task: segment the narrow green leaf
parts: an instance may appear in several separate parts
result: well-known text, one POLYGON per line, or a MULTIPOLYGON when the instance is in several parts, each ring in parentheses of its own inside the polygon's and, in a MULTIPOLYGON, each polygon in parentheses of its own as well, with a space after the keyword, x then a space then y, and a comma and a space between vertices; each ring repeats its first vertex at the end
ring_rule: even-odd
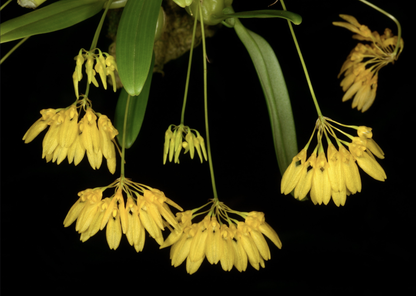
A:
POLYGON ((245 46, 253 62, 264 92, 270 119, 275 149, 280 171, 282 175, 291 162, 293 157, 298 153, 296 133, 290 100, 281 68, 274 52, 270 45, 260 36, 244 27, 240 21, 236 19, 234 28, 238 36, 245 46))
POLYGON ((117 45, 116 56, 119 75, 125 89, 130 95, 135 96, 139 95, 145 83, 148 73, 152 58, 156 26, 157 21, 162 0, 136 0, 132 1, 128 1, 124 9, 118 28, 116 41, 117 45))
MULTIPOLYGON (((127 119, 126 130, 126 148, 130 148, 135 141, 140 131, 145 114, 146 109, 149 95, 153 72, 154 56, 153 57, 148 71, 148 75, 142 91, 138 96, 131 96, 129 102, 127 119)), ((119 132, 118 139, 119 143, 122 143, 124 121, 125 115, 125 111, 128 95, 129 95, 123 87, 117 103, 116 109, 115 120, 115 127, 119 132)))
POLYGON ((49 5, 26 14, 7 21, 0 25, 0 29, 1 33, 0 38, 1 43, 12 41, 34 35, 52 32, 72 26, 93 16, 101 10, 106 0, 62 0, 49 5))
POLYGON ((279 10, 265 10, 247 11, 234 13, 233 8, 226 8, 222 10, 222 15, 217 15, 213 17, 219 20, 225 20, 229 24, 233 26, 234 22, 231 18, 282 18, 288 20, 297 25, 299 25, 302 21, 302 17, 295 13, 289 11, 279 10))

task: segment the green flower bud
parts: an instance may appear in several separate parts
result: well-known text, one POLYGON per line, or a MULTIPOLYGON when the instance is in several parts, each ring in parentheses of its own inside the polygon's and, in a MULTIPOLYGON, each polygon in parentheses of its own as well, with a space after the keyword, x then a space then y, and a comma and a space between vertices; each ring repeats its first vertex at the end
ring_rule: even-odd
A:
POLYGON ((185 8, 187 6, 191 5, 191 4, 193 0, 173 0, 177 5, 183 8, 185 8))
POLYGON ((199 4, 199 1, 195 1, 189 6, 185 8, 188 13, 192 16, 197 17, 199 20, 199 15, 198 6, 201 5, 202 11, 203 20, 204 24, 209 25, 216 25, 222 22, 222 18, 218 18, 218 16, 221 16, 224 8, 230 7, 233 1, 231 0, 205 0, 199 4))

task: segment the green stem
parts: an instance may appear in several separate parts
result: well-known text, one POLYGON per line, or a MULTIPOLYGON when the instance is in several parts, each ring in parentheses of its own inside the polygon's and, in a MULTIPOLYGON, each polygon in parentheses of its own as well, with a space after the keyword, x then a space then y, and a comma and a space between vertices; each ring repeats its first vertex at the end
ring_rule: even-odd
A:
MULTIPOLYGON (((101 18, 95 33, 93 39, 90 49, 90 51, 94 50, 96 48, 101 30, 106 16, 108 10, 113 0, 109 0, 107 3, 107 5, 105 10, 101 18)), ((87 97, 88 97, 89 92, 90 84, 87 83, 86 91, 84 96, 87 97)))
MULTIPOLYGON (((304 60, 293 29, 291 22, 288 19, 288 23, 295 45, 301 62, 306 78, 310 91, 314 104, 318 114, 319 118, 322 118, 323 116, 316 98, 312 85, 304 60)), ((283 0, 281 0, 282 7, 286 12, 286 8, 283 0)))
POLYGON ((0 60, 0 64, 2 64, 16 49, 27 40, 30 36, 28 36, 26 37, 21 40, 0 60))
POLYGON ((107 5, 105 10, 101 18, 97 28, 94 36, 93 39, 90 49, 90 51, 94 50, 96 48, 101 30, 104 23, 105 18, 108 10, 110 6, 113 1, 114 0, 111 0, 107 2, 107 5))
POLYGON ((195 36, 197 24, 197 19, 195 16, 195 20, 194 22, 192 39, 189 57, 187 74, 185 88, 183 103, 181 115, 181 119, 180 123, 183 124, 184 124, 185 109, 186 107, 187 98, 189 83, 191 68, 193 52, 194 46, 195 36))
POLYGON ((398 36, 398 38, 397 42, 393 55, 396 56, 398 51, 401 38, 401 26, 397 19, 393 16, 387 12, 383 10, 375 5, 365 0, 358 0, 360 1, 374 9, 382 13, 394 21, 397 26, 398 30, 397 38, 398 36))
POLYGON ((126 104, 124 117, 123 128, 123 133, 121 147, 122 145, 121 162, 121 179, 125 178, 124 177, 124 172, 125 154, 125 147, 126 139, 127 125, 128 111, 130 99, 130 95, 129 93, 127 99, 126 104))
POLYGON ((87 82, 86 89, 84 96, 86 98, 88 98, 88 96, 90 88, 90 84, 88 83, 87 82))
POLYGON ((0 11, 9 4, 12 0, 8 0, 7 2, 3 4, 0 8, 0 11))
POLYGON ((218 197, 215 180, 212 159, 210 141, 209 131, 208 116, 208 109, 207 86, 207 72, 206 51, 205 36, 203 18, 202 13, 202 9, 199 5, 199 11, 201 26, 202 39, 203 59, 203 68, 204 90, 204 106, 205 118, 206 136, 207 142, 206 140, 207 148, 208 160, 211 178, 212 188, 213 189, 214 201, 218 201, 218 197))

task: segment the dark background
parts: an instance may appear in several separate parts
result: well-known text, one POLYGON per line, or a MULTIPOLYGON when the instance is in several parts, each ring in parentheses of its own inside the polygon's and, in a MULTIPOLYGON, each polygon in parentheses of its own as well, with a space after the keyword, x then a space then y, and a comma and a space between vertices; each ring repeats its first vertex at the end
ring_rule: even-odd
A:
MULTIPOLYGON (((236 211, 264 211, 268 223, 277 231, 283 243, 281 251, 270 243, 272 258, 260 272, 248 265, 246 273, 224 272, 219 265, 211 266, 206 260, 194 275, 187 275, 184 263, 175 269, 170 265, 169 249, 159 250, 157 243, 147 236, 143 252, 137 254, 124 235, 117 251, 109 250, 103 230, 83 244, 73 225, 64 229, 62 222, 81 190, 108 185, 119 176, 119 167, 114 176, 108 172, 105 161, 99 171, 93 171, 85 158, 76 168, 64 161, 58 166, 41 159, 43 133, 26 146, 21 139, 26 131, 40 116, 40 109, 67 107, 75 100, 71 78, 75 64, 73 59, 81 47, 89 48, 100 15, 62 31, 32 37, 1 65, 2 155, 2 288, 4 295, 14 295, 27 288, 48 295, 67 293, 162 293, 236 292, 274 294, 325 294, 376 295, 388 291, 398 295, 404 292, 416 291, 414 284, 415 213, 414 190, 410 190, 414 181, 413 149, 414 67, 414 42, 409 1, 372 1, 392 14, 402 23, 405 48, 396 64, 387 66, 380 71, 377 97, 372 107, 364 114, 350 107, 352 102, 341 103, 342 93, 337 76, 343 62, 356 43, 346 29, 332 26, 331 22, 340 20, 338 14, 350 14, 381 34, 387 26, 396 34, 397 30, 392 21, 358 1, 299 1, 286 1, 289 10, 299 13, 303 18, 303 23, 295 28, 321 109, 326 116, 346 124, 369 126, 373 128, 374 138, 387 155, 380 162, 388 177, 385 183, 374 180, 360 170, 363 186, 362 192, 347 198, 346 206, 338 208, 331 202, 326 206, 314 206, 310 201, 302 202, 280 194, 280 176, 274 152, 266 105, 253 65, 245 49, 232 29, 223 28, 206 43, 210 62, 208 70, 210 130, 215 173, 219 198, 236 211)), ((164 75, 154 74, 149 104, 142 130, 136 142, 126 155, 126 175, 136 181, 163 190, 167 196, 186 209, 199 207, 212 197, 208 165, 186 155, 180 156, 181 164, 162 164, 164 132, 170 124, 179 124, 188 54, 164 66, 164 75)), ((285 20, 276 19, 242 20, 248 28, 264 37, 274 48, 285 75, 295 117, 299 149, 306 145, 316 119, 316 112, 285 20)), ((201 46, 195 52, 185 123, 204 134, 201 46)), ((95 110, 112 118, 118 94, 91 86, 90 96, 95 110)), ((234 11, 266 9, 271 1, 235 1, 234 11)), ((27 12, 14 2, 1 13, 2 21, 27 12)), ((109 43, 103 33, 98 46, 105 51, 109 43)), ((15 42, 0 45, 3 56, 15 42)), ((279 2, 272 8, 281 9, 279 2)))

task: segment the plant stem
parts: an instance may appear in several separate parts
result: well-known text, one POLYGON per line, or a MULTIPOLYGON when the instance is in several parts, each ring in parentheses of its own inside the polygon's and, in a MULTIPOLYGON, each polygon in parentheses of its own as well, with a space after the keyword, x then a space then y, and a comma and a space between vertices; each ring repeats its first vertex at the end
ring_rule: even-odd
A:
MULTIPOLYGON (((288 19, 288 24, 295 44, 301 63, 305 74, 312 98, 319 118, 323 118, 323 116, 316 98, 308 72, 299 46, 292 25, 290 21, 288 19)), ((286 8, 283 0, 281 0, 282 7, 286 12, 286 8)))
POLYGON ((187 96, 188 92, 190 75, 191 69, 192 59, 194 46, 195 36, 197 23, 197 19, 195 16, 195 20, 194 22, 192 39, 190 51, 189 56, 188 67, 186 81, 184 95, 182 110, 181 114, 181 118, 180 123, 183 124, 184 124, 185 109, 186 108, 187 96))
POLYGON ((106 8, 101 18, 95 33, 93 39, 92 43, 91 44, 90 51, 94 50, 96 48, 101 30, 106 16, 108 10, 110 6, 113 1, 114 0, 108 0, 106 8))
POLYGON ((3 4, 0 8, 0 11, 9 4, 12 0, 8 0, 7 2, 3 4))
POLYGON ((208 160, 211 178, 212 187, 213 191, 214 201, 218 201, 218 196, 217 192, 212 161, 211 149, 210 144, 209 128, 208 119, 208 108, 207 85, 207 72, 206 53, 205 34, 204 30, 204 26, 202 13, 202 9, 199 5, 199 11, 201 27, 202 38, 203 58, 203 68, 204 90, 204 105, 205 119, 207 151, 208 156, 208 160))
POLYGON ((18 43, 0 60, 0 64, 2 64, 15 50, 27 40, 30 36, 28 36, 24 38, 19 41, 19 43, 18 43))
POLYGON ((393 55, 396 56, 398 51, 401 38, 401 26, 397 19, 393 16, 387 12, 383 10, 375 5, 365 0, 358 0, 365 4, 378 11, 382 13, 394 21, 397 26, 398 30, 397 36, 398 38, 397 42, 393 55))
POLYGON ((122 145, 121 160, 121 179, 125 178, 124 177, 125 171, 124 173, 125 154, 125 145, 126 139, 127 123, 128 111, 130 99, 130 95, 129 93, 127 99, 126 104, 124 117, 123 128, 123 133, 121 147, 122 145))

